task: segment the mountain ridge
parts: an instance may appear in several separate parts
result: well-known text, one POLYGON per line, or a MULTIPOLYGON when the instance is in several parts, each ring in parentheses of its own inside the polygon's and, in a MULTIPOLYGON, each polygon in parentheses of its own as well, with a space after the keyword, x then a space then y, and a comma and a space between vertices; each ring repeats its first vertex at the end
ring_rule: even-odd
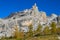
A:
POLYGON ((4 19, 0 19, 0 26, 1 28, 6 28, 4 29, 0 30, 0 32, 4 33, 6 36, 10 36, 13 34, 11 33, 15 31, 14 26, 17 25, 18 25, 19 31, 21 28, 22 32, 24 29, 24 32, 27 32, 28 31, 28 27, 31 23, 33 26, 33 30, 36 30, 39 23, 40 24, 43 26, 44 29, 46 24, 47 25, 51 24, 51 22, 55 22, 56 23, 60 22, 60 16, 55 15, 57 14, 52 14, 51 16, 47 16, 46 13, 47 12, 39 11, 37 5, 36 7, 36 2, 34 6, 33 5, 31 9, 27 9, 23 11, 12 13, 7 17, 4 19), (3 30, 4 32, 1 31, 3 30), (3 27, 3 26, 4 26, 5 27, 3 27), (11 35, 9 35, 9 34, 10 34, 11 35))

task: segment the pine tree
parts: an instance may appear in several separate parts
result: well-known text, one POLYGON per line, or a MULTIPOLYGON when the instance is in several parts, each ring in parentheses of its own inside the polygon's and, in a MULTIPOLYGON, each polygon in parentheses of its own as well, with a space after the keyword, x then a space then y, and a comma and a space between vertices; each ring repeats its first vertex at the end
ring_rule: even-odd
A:
POLYGON ((19 38, 20 40, 24 40, 25 38, 24 39, 25 35, 24 37, 24 32, 19 32, 19 38))
POLYGON ((14 37, 19 40, 19 39, 22 40, 24 39, 24 32, 19 31, 17 25, 15 25, 15 30, 14 35, 15 33, 14 37))
POLYGON ((33 35, 33 30, 32 32, 33 28, 32 24, 28 26, 29 30, 27 34, 27 37, 32 37, 33 35))
POLYGON ((56 33, 56 24, 57 23, 53 22, 51 24, 51 29, 52 33, 56 33))
POLYGON ((51 34, 51 32, 48 26, 46 26, 43 31, 44 34, 51 34))
POLYGON ((56 33, 59 34, 60 34, 60 28, 57 28, 57 29, 56 33))
POLYGON ((41 33, 42 27, 39 23, 38 26, 36 27, 38 27, 36 31, 37 33, 41 33))
POLYGON ((19 37, 19 33, 17 25, 16 24, 14 29, 15 29, 14 35, 15 34, 14 36, 17 38, 19 37))
POLYGON ((36 36, 41 35, 42 28, 43 27, 39 24, 38 23, 37 30, 34 31, 34 35, 36 36))

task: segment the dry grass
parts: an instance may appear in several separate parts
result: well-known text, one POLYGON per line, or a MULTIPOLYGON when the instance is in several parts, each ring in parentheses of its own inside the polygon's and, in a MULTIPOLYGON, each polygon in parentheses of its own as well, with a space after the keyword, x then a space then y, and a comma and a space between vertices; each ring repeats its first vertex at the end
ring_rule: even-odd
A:
MULTIPOLYGON (((44 36, 33 37, 29 37, 23 40, 58 40, 57 35, 42 35, 44 36)), ((3 40, 20 40, 22 39, 17 39, 14 38, 10 39, 0 39, 3 40)))
POLYGON ((34 37, 28 38, 25 40, 58 40, 57 35, 44 35, 46 36, 42 36, 34 37))

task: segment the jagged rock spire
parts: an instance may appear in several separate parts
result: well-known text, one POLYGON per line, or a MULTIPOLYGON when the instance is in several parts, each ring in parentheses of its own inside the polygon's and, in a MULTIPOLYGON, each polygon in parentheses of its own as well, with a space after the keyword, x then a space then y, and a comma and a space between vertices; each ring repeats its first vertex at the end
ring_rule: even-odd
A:
POLYGON ((35 3, 32 8, 33 9, 33 13, 31 14, 35 15, 38 15, 39 13, 38 7, 36 5, 36 3, 35 3))
POLYGON ((33 9, 39 8, 36 6, 36 2, 33 7, 33 9))
POLYGON ((36 3, 33 5, 36 6, 36 3))

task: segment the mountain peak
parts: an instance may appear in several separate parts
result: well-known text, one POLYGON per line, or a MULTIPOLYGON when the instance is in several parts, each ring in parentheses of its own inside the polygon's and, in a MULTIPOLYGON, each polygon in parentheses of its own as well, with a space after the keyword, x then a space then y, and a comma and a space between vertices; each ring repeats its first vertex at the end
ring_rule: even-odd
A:
POLYGON ((34 5, 36 6, 36 2, 34 5))

